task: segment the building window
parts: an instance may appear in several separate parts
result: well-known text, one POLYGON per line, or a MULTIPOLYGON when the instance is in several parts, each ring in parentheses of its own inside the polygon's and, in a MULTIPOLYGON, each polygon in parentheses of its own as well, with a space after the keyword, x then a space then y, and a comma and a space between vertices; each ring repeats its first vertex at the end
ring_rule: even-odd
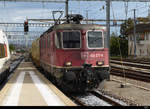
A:
POLYGON ((145 32, 145 38, 146 36, 145 40, 149 40, 149 36, 148 31, 146 34, 145 32))
POLYGON ((143 33, 141 33, 139 39, 140 40, 145 40, 145 34, 143 33))
POLYGON ((133 37, 134 36, 130 35, 130 41, 133 41, 133 37))

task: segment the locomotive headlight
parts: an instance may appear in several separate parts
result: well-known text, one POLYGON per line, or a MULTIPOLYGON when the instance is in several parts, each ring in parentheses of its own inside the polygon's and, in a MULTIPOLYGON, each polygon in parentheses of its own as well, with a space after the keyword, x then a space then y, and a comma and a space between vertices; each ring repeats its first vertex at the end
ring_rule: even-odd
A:
POLYGON ((67 62, 66 61, 65 66, 72 66, 72 63, 71 62, 67 62))
POLYGON ((97 61, 97 63, 95 63, 99 66, 102 66, 104 63, 104 61, 97 61))

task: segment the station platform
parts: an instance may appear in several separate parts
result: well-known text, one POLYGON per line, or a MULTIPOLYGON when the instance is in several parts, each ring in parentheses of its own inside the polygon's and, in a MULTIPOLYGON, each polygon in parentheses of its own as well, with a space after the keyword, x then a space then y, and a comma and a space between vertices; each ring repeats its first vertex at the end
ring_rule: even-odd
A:
POLYGON ((6 84, 0 92, 0 106, 76 106, 76 104, 67 97, 59 90, 48 80, 35 68, 31 62, 22 62, 19 66, 15 71, 6 84))

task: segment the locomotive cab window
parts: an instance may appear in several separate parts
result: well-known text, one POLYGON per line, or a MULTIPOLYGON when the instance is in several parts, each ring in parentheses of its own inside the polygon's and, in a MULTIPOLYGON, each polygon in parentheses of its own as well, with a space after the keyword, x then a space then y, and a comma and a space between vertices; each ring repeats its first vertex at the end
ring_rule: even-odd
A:
POLYGON ((102 32, 100 31, 88 31, 87 37, 88 41, 88 47, 91 48, 102 48, 103 46, 103 41, 102 32))
POLYGON ((62 38, 63 42, 62 40, 63 44, 63 48, 80 48, 81 46, 81 40, 80 42, 81 38, 80 33, 79 31, 66 31, 68 32, 63 32, 63 40, 62 38))
POLYGON ((61 33, 60 32, 56 32, 55 37, 55 45, 57 48, 61 48, 61 33))

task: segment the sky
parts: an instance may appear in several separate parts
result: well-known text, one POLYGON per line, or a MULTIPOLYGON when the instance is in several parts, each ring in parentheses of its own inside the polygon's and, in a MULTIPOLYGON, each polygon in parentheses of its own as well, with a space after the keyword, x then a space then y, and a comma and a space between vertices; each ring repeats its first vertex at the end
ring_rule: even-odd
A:
MULTIPOLYGON (((33 18, 38 19, 38 18, 45 19, 52 18, 52 11, 60 10, 65 12, 65 4, 63 3, 56 3, 32 2, 7 2, 1 1, 0 4, 0 22, 18 22, 23 23, 26 18, 30 18, 29 19, 33 18)), ((102 1, 96 2, 97 1, 83 2, 70 1, 69 4, 69 12, 72 13, 77 13, 82 14, 86 19, 86 14, 88 11, 88 18, 93 19, 106 19, 106 3, 102 1), (104 6, 104 9, 101 8, 104 6)), ((145 17, 148 15, 148 11, 150 3, 146 2, 129 2, 128 5, 128 9, 127 18, 133 18, 133 9, 136 9, 136 17, 145 17)), ((125 8, 125 2, 112 2, 111 5, 110 9, 111 11, 110 16, 111 14, 111 19, 126 19, 125 8)), ((23 28, 19 28, 9 27, 11 28, 5 27, 0 27, 1 28, 3 29, 20 31, 21 29, 23 32, 23 28)), ((111 29, 111 33, 113 32, 117 32, 119 35, 119 27, 114 27, 112 28, 111 29)), ((32 28, 29 30, 44 31, 48 28, 32 28)))

